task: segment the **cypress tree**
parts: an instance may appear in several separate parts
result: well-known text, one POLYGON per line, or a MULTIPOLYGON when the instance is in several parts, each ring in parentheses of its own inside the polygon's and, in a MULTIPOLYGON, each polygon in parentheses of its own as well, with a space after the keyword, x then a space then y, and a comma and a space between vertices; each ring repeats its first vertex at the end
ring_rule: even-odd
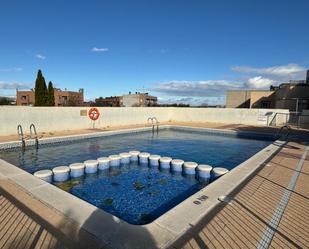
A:
POLYGON ((47 103, 48 106, 54 106, 55 104, 54 93, 54 89, 53 85, 51 81, 49 81, 48 88, 47 103))
POLYGON ((43 86, 42 84, 43 88, 43 94, 44 92, 43 97, 43 106, 48 106, 48 92, 47 87, 44 76, 43 79, 43 86))
POLYGON ((38 72, 35 84, 35 106, 46 106, 47 104, 47 89, 45 80, 42 74, 41 70, 38 70, 38 72))

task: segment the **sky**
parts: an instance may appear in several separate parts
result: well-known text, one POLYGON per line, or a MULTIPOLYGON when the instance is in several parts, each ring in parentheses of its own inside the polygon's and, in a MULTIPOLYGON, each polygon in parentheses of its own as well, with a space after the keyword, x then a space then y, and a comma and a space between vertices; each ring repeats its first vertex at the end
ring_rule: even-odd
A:
POLYGON ((75 90, 84 87, 86 100, 92 100, 100 96, 108 96, 121 95, 129 92, 144 91, 159 97, 160 103, 188 103, 192 105, 209 104, 225 104, 225 95, 227 90, 244 89, 268 89, 270 85, 275 85, 293 79, 305 79, 305 71, 309 66, 309 0, 218 0, 214 1, 200 0, 155 0, 65 1, 55 0, 51 1, 12 0, 0 2, 0 96, 15 96, 16 89, 29 89, 33 87, 38 69, 42 69, 46 81, 52 81, 57 88, 75 90))

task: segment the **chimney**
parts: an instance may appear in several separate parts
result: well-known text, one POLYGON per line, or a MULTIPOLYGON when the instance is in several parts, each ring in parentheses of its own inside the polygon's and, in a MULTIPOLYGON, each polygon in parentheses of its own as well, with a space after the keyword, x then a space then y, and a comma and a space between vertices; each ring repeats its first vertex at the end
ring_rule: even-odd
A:
POLYGON ((307 71, 306 79, 306 83, 309 84, 309 68, 307 71))

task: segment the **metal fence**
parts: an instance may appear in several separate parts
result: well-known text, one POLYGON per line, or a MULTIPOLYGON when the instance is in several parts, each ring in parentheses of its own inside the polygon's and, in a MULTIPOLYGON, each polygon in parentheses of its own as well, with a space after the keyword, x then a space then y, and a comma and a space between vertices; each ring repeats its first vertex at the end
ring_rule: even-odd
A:
POLYGON ((296 128, 309 129, 309 115, 305 114, 303 114, 300 112, 292 112, 288 113, 276 113, 268 123, 269 126, 279 126, 288 125, 296 128))

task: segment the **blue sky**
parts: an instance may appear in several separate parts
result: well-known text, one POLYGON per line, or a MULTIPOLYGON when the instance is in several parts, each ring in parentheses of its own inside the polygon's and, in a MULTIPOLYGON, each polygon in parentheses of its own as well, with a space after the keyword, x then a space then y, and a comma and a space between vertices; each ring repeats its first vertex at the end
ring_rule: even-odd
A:
POLYGON ((81 87, 85 89, 86 100, 101 96, 120 95, 130 91, 134 92, 144 90, 158 96, 161 102, 186 102, 194 105, 203 103, 214 104, 225 104, 225 90, 250 88, 267 89, 270 85, 293 79, 305 79, 305 69, 309 67, 309 0, 234 0, 200 1, 196 0, 178 1, 161 0, 93 1, 12 1, 1 1, 0 9, 0 95, 14 96, 16 87, 23 88, 33 87, 38 68, 42 69, 46 81, 51 80, 57 87, 77 90, 81 87))

